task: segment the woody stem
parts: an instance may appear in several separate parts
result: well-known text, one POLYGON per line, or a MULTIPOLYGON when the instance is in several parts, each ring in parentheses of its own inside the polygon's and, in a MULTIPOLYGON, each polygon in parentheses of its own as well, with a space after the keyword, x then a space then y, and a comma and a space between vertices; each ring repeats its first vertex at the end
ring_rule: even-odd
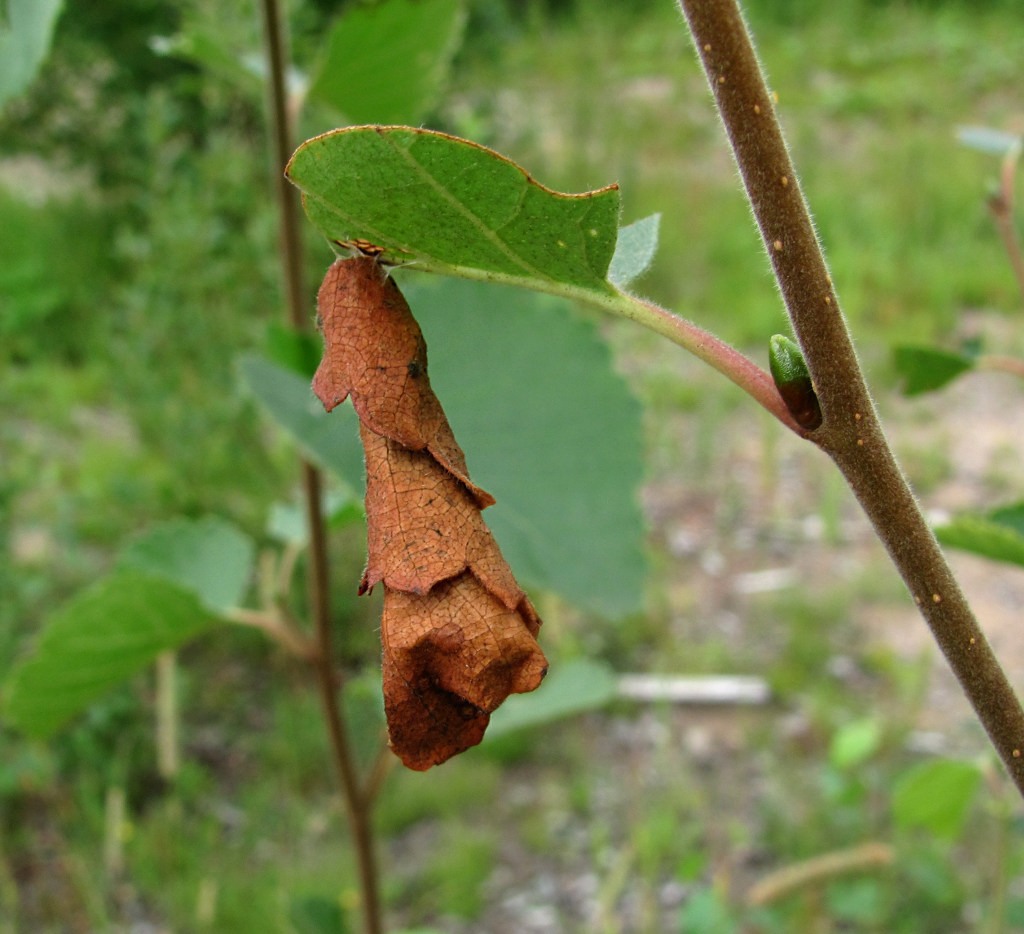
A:
MULTIPOLYGON (((333 757, 342 789, 359 868, 365 934, 382 934, 383 928, 370 808, 362 791, 344 720, 340 713, 338 703, 343 687, 341 676, 333 664, 325 524, 321 504, 322 478, 319 469, 304 460, 301 469, 306 515, 310 538, 308 576, 309 603, 315 624, 317 650, 312 661, 316 676, 333 757)), ((289 320, 294 328, 301 330, 309 327, 309 315, 302 278, 302 249, 297 191, 286 180, 284 170, 293 148, 285 84, 286 44, 277 0, 262 0, 269 84, 271 137, 274 159, 275 190, 279 211, 281 257, 289 320)))
POLYGON ((736 0, 679 0, 722 119, 771 262, 819 399, 823 417, 822 426, 807 436, 831 457, 848 482, 889 553, 963 689, 1019 790, 1024 794, 1024 711, 976 620, 889 447, 865 383, 776 115, 774 105, 736 0))

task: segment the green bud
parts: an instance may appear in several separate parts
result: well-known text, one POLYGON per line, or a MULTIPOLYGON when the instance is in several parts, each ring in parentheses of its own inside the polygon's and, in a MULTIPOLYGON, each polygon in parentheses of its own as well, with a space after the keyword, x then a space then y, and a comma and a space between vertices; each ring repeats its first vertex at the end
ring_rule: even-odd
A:
POLYGON ((822 423, 822 413, 805 360, 799 347, 794 341, 782 335, 774 335, 770 340, 769 360, 772 377, 787 408, 799 425, 811 431, 816 430, 822 423))

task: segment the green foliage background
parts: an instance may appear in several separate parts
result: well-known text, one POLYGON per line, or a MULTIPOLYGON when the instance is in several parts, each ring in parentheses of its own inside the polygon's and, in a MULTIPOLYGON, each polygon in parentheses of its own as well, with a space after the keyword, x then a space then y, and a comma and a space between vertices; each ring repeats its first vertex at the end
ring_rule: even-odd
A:
MULTIPOLYGON (((295 484, 294 448, 264 420, 230 361, 261 347, 281 305, 262 92, 247 62, 259 52, 260 26, 250 2, 68 4, 38 81, 0 117, 0 673, 26 650, 43 619, 114 565, 120 542, 160 519, 222 514, 264 546, 268 510, 295 484)), ((721 827, 706 815, 727 813, 732 771, 709 788, 693 758, 659 746, 674 783, 653 789, 642 776, 617 774, 606 721, 496 741, 474 759, 428 776, 400 775, 385 789, 380 818, 395 876, 388 900, 404 924, 442 924, 445 917, 474 915, 504 827, 550 873, 595 866, 612 905, 617 865, 655 905, 667 879, 695 893, 677 919, 681 930, 740 930, 743 906, 711 885, 724 854, 752 847, 775 866, 875 834, 894 841, 900 861, 891 876, 830 887, 823 902, 796 898, 777 907, 763 930, 808 929, 824 913, 848 930, 936 931, 990 902, 991 880, 981 869, 991 839, 1006 843, 999 871, 1013 874, 1022 860, 1020 828, 1007 804, 965 819, 982 764, 911 770, 904 744, 924 676, 884 658, 865 658, 844 608, 852 593, 804 593, 754 607, 775 625, 772 649, 686 630, 659 609, 670 598, 648 592, 648 610, 615 627, 553 605, 552 650, 601 658, 621 670, 763 669, 811 723, 797 744, 761 722, 744 742, 748 758, 772 761, 746 827, 721 827), (955 787, 955 837, 912 806, 924 794, 955 787), (869 682, 863 694, 839 689, 820 672, 835 655, 856 658, 869 682), (407 872, 399 859, 416 825, 433 840, 433 859, 407 872), (882 731, 855 729, 880 698, 907 712, 882 731), (618 810, 603 806, 613 789, 624 792, 618 810)), ((281 892, 331 893, 351 908, 352 890, 315 704, 290 666, 257 637, 218 629, 188 652, 183 672, 190 759, 170 795, 153 772, 149 685, 144 677, 109 696, 47 748, 30 743, 0 723, 0 932, 20 873, 56 834, 65 854, 52 865, 58 918, 83 917, 97 929, 134 911, 193 924, 198 890, 216 866, 217 931, 252 930, 253 918, 288 931, 281 892), (126 788, 133 829, 128 905, 98 898, 105 797, 110 786, 126 788)), ((935 339, 956 327, 964 310, 1015 311, 1018 301, 981 202, 991 163, 952 144, 955 123, 1003 124, 1015 114, 1024 47, 1016 2, 758 2, 747 8, 852 326, 876 380, 889 377, 882 341, 935 339)), ((685 33, 672 4, 480 1, 468 4, 466 40, 426 123, 499 149, 556 190, 579 191, 618 181, 624 190, 624 223, 661 211, 661 250, 639 289, 760 355, 784 320, 685 33)), ((664 471, 667 426, 678 412, 697 413, 672 469, 725 502, 715 521, 729 525, 729 481, 716 468, 717 428, 736 406, 729 392, 676 366, 648 367, 654 339, 601 324, 649 412, 645 428, 652 475, 664 471)), ((355 607, 347 581, 358 577, 363 542, 352 528, 333 535, 338 605, 354 632, 344 651, 353 664, 374 658, 373 608, 355 607)), ((315 69, 322 39, 342 3, 308 0, 292 10, 292 38, 299 67, 315 69)), ((323 100, 306 109, 299 132, 306 137, 342 122, 323 100)), ((310 235, 307 278, 315 283, 331 253, 310 235)), ((654 540, 663 567, 676 561, 654 540)), ((613 711, 635 726, 635 709, 613 711)), ((1007 919, 1024 903, 1008 899, 1007 919)))

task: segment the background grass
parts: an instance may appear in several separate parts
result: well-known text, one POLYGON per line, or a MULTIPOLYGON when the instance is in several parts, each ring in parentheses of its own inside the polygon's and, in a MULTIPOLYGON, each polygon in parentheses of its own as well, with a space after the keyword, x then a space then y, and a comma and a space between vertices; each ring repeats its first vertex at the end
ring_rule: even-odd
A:
MULTIPOLYGON (((394 923, 453 931, 933 931, 1021 929, 1019 812, 996 769, 983 765, 989 789, 963 833, 951 840, 894 825, 890 790, 916 757, 912 741, 928 701, 927 666, 864 637, 864 617, 908 603, 837 481, 722 382, 649 334, 606 324, 620 366, 646 404, 650 482, 644 494, 657 570, 642 618, 602 624, 554 603, 544 608, 550 655, 605 657, 619 670, 760 672, 771 680, 779 704, 748 713, 627 706, 475 751, 427 775, 392 774, 377 814, 394 923), (887 872, 835 880, 756 912, 742 898, 750 883, 776 867, 876 837, 893 843, 897 857, 887 872), (837 736, 876 715, 880 738, 855 764, 834 760, 837 736), (738 591, 733 582, 774 563, 797 568, 796 581, 779 592, 738 591)), ((181 28, 209 34, 233 50, 255 50, 259 23, 242 0, 175 5, 152 2, 66 10, 50 62, 36 87, 0 121, 0 541, 0 672, 23 650, 49 610, 109 567, 118 542, 160 517, 220 512, 259 537, 272 501, 288 497, 295 482, 294 453, 264 424, 238 385, 232 359, 259 344, 280 303, 261 102, 187 63, 153 54, 150 40, 181 28)), ((47 748, 0 729, 0 931, 124 930, 151 919, 174 930, 285 931, 288 895, 324 892, 353 908, 355 881, 315 703, 299 673, 259 639, 226 632, 189 649, 183 661, 186 767, 170 789, 155 774, 148 679, 110 696, 47 748), (108 789, 126 790, 125 869, 109 878, 101 857, 108 789)), ((1020 131, 1024 37, 1015 3, 763 3, 747 9, 849 318, 885 410, 916 419, 891 400, 886 348, 896 340, 945 338, 1006 318, 1002 350, 1020 350, 1019 298, 983 205, 995 164, 954 144, 955 127, 969 122, 1020 131)), ((687 37, 672 3, 478 3, 472 5, 468 36, 432 124, 496 147, 550 186, 575 192, 619 181, 628 221, 662 211, 662 248, 642 290, 765 359, 768 337, 787 325, 687 37)), ((910 474, 927 494, 957 474, 948 451, 902 439, 910 474)), ((294 12, 299 62, 308 62, 334 5, 308 2, 294 12)), ((354 663, 373 657, 371 613, 345 650, 354 663)), ((980 493, 1020 494, 1012 457, 980 493)), ((338 539, 338 564, 358 574, 361 542, 338 539)), ((957 748, 983 757, 984 742, 969 730, 957 748)), ((310 244, 310 282, 328 253, 310 244)), ((349 614, 348 582, 338 572, 339 605, 349 614)))

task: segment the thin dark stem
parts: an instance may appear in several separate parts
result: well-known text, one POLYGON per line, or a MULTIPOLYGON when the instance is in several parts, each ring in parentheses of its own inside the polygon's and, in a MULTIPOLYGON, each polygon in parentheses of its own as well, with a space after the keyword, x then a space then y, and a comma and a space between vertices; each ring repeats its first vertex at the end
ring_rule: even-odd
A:
POLYGON ((1024 251, 1019 234, 1013 220, 1012 203, 1007 200, 1005 196, 1001 195, 990 200, 989 207, 996 227, 1005 249, 1020 291, 1024 299, 1024 251))
POLYGON ((891 452, 869 394, 775 114, 773 96, 769 93, 736 0, 680 0, 720 113, 796 333, 812 377, 824 418, 822 426, 809 435, 836 463, 868 515, 1020 792, 1024 795, 1024 712, 962 593, 891 452))
MULTIPOLYGON (((342 789, 359 868, 365 934, 382 934, 383 930, 370 807, 362 792, 344 721, 337 706, 343 683, 333 663, 326 536, 321 500, 321 474, 311 463, 302 461, 302 477, 307 523, 310 535, 308 581, 310 608, 314 618, 317 647, 313 662, 333 756, 342 789)), ((262 0, 270 87, 271 125, 276 193, 279 206, 281 252, 289 320, 296 329, 309 328, 310 316, 303 287, 301 242, 297 191, 286 180, 284 170, 293 148, 285 84, 285 44, 277 0, 262 0)))
POLYGON ((273 155, 275 194, 279 210, 280 242, 288 316, 293 327, 300 330, 307 328, 310 316, 303 288, 302 259, 302 244, 299 220, 299 207, 297 194, 283 173, 293 149, 285 79, 286 67, 285 46, 277 0, 262 0, 265 30, 271 114, 271 140, 273 155))
POLYGON ((340 778, 359 869, 365 934, 379 934, 383 931, 370 804, 361 787, 345 725, 338 708, 338 697, 341 691, 341 680, 332 662, 325 533, 320 498, 320 473, 308 463, 303 463, 305 488, 309 492, 307 516, 311 532, 310 541, 311 574, 310 589, 312 598, 316 601, 312 606, 319 649, 315 662, 318 685, 336 767, 340 778))

